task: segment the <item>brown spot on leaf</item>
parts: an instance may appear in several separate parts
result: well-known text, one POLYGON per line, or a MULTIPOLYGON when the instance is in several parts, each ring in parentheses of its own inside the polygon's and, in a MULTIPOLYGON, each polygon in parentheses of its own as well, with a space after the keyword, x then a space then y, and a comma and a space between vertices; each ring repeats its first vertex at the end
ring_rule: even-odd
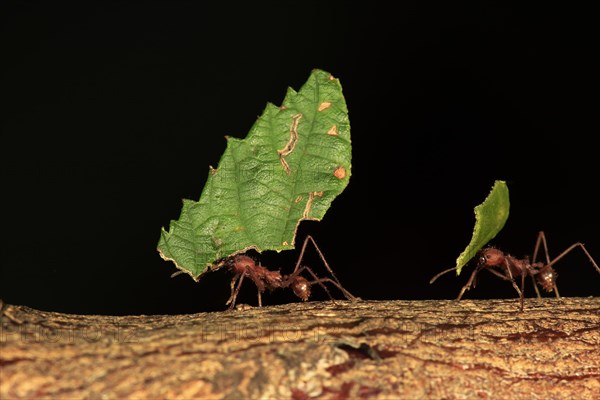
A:
POLYGON ((292 124, 290 128, 290 138, 288 142, 284 148, 277 151, 280 157, 280 161, 286 173, 289 175, 291 174, 291 170, 287 162, 284 157, 290 154, 294 149, 299 136, 297 129, 299 122, 302 117, 302 114, 297 114, 292 117, 292 124))
POLYGON ((298 195, 294 202, 296 203, 296 204, 300 202, 303 198, 301 195, 298 195))
POLYGON ((315 196, 320 197, 322 197, 323 193, 322 191, 320 192, 309 192, 309 196, 303 213, 303 219, 308 219, 312 206, 315 196))
POLYGON ((327 132, 328 135, 334 136, 338 136, 338 132, 337 127, 336 125, 333 125, 327 132))
POLYGON ((319 105, 318 110, 320 112, 325 110, 331 107, 332 103, 330 102, 324 102, 319 105))
POLYGON ((337 167, 334 172, 334 176, 339 179, 344 179, 346 176, 346 172, 345 168, 340 166, 341 167, 337 167))

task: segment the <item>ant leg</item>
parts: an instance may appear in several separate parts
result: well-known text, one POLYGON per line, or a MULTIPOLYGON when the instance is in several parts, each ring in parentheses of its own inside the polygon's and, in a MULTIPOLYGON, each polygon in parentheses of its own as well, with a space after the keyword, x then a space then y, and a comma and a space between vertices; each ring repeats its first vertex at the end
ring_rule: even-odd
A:
MULTIPOLYGON (((546 264, 550 264, 550 258, 546 239, 544 231, 540 231, 537 238, 533 253, 532 264, 535 264, 540 245, 543 245, 546 260, 546 264)), ((542 298, 535 278, 532 274, 531 277, 538 300, 542 298)))
MULTIPOLYGON (((510 268, 508 265, 506 266, 507 274, 510 278, 511 283, 514 289, 516 290, 520 297, 520 311, 523 311, 524 307, 524 296, 523 291, 519 289, 519 288, 516 284, 511 272, 510 268)), ((523 274, 522 279, 524 282, 524 276, 523 274)))
POLYGON ((488 271, 503 279, 511 282, 513 286, 521 297, 524 297, 524 295, 525 273, 521 274, 521 286, 519 290, 517 286, 516 287, 516 283, 514 280, 510 271, 511 270, 507 268, 508 274, 504 275, 498 271, 492 269, 488 269, 488 271))
POLYGON ((481 267, 476 267, 466 284, 464 285, 456 299, 457 301, 461 300, 462 297, 466 290, 470 289, 471 286, 474 280, 476 275, 481 269, 481 267))
MULTIPOLYGON (((552 260, 550 260, 545 236, 543 231, 539 231, 538 238, 536 243, 536 247, 534 251, 534 262, 537 251, 540 242, 542 242, 546 253, 546 266, 550 266, 550 267, 577 247, 580 247, 596 270, 600 273, 600 268, 591 255, 585 247, 583 243, 579 242, 573 244, 552 260)), ((554 290, 557 298, 560 298, 556 284, 554 284, 554 290)), ((537 286, 536 289, 537 292, 537 286)))
POLYGON ((339 283, 332 279, 328 278, 319 278, 309 267, 303 266, 293 275, 298 276, 302 271, 306 270, 313 278, 315 280, 308 283, 312 285, 316 283, 320 285, 325 291, 327 293, 331 300, 335 302, 334 298, 331 295, 327 288, 324 284, 324 282, 328 282, 332 284, 340 290, 348 300, 356 300, 356 297, 349 292, 345 289, 339 283))
MULTIPOLYGON (((329 278, 321 278, 315 281, 311 282, 308 282, 312 284, 317 283, 323 287, 326 287, 321 283, 324 282, 328 282, 332 284, 338 288, 344 295, 348 300, 354 301, 358 300, 358 298, 354 296, 348 291, 333 280, 329 278)), ((334 300, 333 297, 332 300, 334 300)))
MULTIPOLYGON (((240 274, 232 279, 231 286, 231 295, 229 299, 226 303, 226 305, 229 305, 229 310, 233 309, 235 306, 237 296, 241 288, 242 283, 245 276, 245 274, 240 274), (234 291, 235 282, 239 278, 237 286, 234 291)), ((257 292, 258 296, 258 306, 262 308, 262 294, 259 288, 257 292)))
POLYGON ((490 272, 497 276, 503 279, 504 280, 509 281, 512 279, 507 275, 503 274, 498 271, 490 268, 486 270, 490 272))
POLYGON ((231 286, 232 291, 229 299, 226 303, 226 305, 229 305, 229 310, 233 309, 235 305, 237 296, 240 290, 243 281, 245 276, 245 273, 236 276, 232 279, 231 286), (235 289, 236 290, 233 290, 235 283, 236 279, 238 279, 239 277, 239 280, 235 289))
POLYGON ((532 264, 536 262, 537 254, 541 243, 543 245, 544 251, 546 258, 546 264, 550 264, 550 260, 549 253, 547 243, 545 235, 543 231, 539 231, 538 235, 534 249, 533 255, 532 264))
POLYGON ((581 247, 581 248, 597 271, 600 273, 600 268, 585 247, 583 243, 579 242, 577 242, 570 246, 555 258, 551 261, 550 260, 546 266, 551 266, 553 265, 570 252, 577 247, 581 247))
MULTIPOLYGON (((561 259, 577 247, 580 247, 586 255, 596 270, 600 273, 600 268, 585 247, 583 243, 578 242, 573 244, 566 249, 555 258, 547 263, 544 267, 551 267, 561 259)), ((556 283, 554 283, 553 289, 555 293, 557 298, 560 299, 560 295, 559 295, 556 283)))
POLYGON ((525 274, 521 275, 521 290, 517 285, 510 271, 510 268, 507 268, 508 274, 505 275, 493 269, 488 268, 487 270, 498 277, 503 279, 506 281, 510 281, 515 289, 519 294, 519 298, 521 303, 521 311, 523 311, 523 302, 525 290, 525 274))
POLYGON ((554 291, 556 295, 556 298, 559 299, 560 299, 560 297, 556 284, 554 284, 554 291))
POLYGON ((488 271, 501 278, 505 280, 510 281, 514 289, 516 290, 520 297, 520 303, 521 311, 523 310, 524 300, 524 282, 525 274, 521 275, 521 290, 517 285, 513 277, 509 267, 506 268, 507 273, 506 275, 499 272, 493 269, 488 269, 488 271))
POLYGON ((521 275, 521 292, 524 298, 524 291, 525 279, 525 275, 523 272, 521 275))
MULTIPOLYGON (((313 237, 309 235, 307 235, 303 243, 300 254, 295 267, 291 275, 297 275, 299 274, 298 270, 301 268, 300 266, 307 246, 309 241, 312 243, 323 263, 335 282, 335 287, 342 288, 341 281, 340 283, 335 274, 327 262, 322 252, 316 243, 313 237)), ((353 301, 358 299, 345 289, 341 289, 344 294, 346 298, 353 301)), ((314 279, 320 279, 307 267, 303 267, 309 270, 314 279)))
POLYGON ((234 290, 235 285, 240 278, 240 274, 236 274, 231 280, 230 285, 230 297, 226 303, 226 305, 230 303, 232 300, 234 296, 234 290))
POLYGON ((531 277, 536 293, 538 299, 541 299, 542 297, 539 290, 537 283, 534 276, 532 275, 529 276, 531 277))
MULTIPOLYGON (((533 253, 532 264, 536 263, 537 256, 539 249, 540 245, 543 245, 546 260, 546 264, 550 264, 550 258, 546 239, 544 231, 540 231, 537 238, 533 253)), ((538 299, 542 298, 535 278, 532 274, 531 277, 538 299)))

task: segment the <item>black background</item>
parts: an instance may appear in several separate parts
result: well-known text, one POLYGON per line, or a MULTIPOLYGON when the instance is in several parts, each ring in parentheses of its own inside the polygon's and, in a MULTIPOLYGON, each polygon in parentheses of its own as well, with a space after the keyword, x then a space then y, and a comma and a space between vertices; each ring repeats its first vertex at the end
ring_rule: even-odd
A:
MULTIPOLYGON (((592 11, 549 6, 528 9, 490 2, 403 2, 391 8, 371 1, 356 7, 342 2, 227 3, 121 1, 62 8, 54 2, 34 3, 2 2, 1 118, 2 192, 0 295, 6 302, 71 313, 133 314, 183 313, 223 309, 229 293, 229 276, 222 270, 207 275, 197 284, 185 275, 170 279, 176 267, 160 258, 156 250, 160 229, 179 217, 182 198, 198 199, 211 164, 215 167, 225 147, 224 135, 244 137, 268 101, 280 105, 288 85, 298 90, 315 67, 326 70, 341 80, 350 113, 353 145, 353 175, 347 189, 335 202, 322 222, 302 222, 298 236, 313 235, 346 288, 365 299, 453 299, 468 277, 472 265, 458 278, 451 273, 429 286, 430 277, 451 265, 469 241, 474 223, 473 207, 484 199, 496 178, 508 181, 511 197, 511 217, 493 244, 519 257, 531 254, 538 230, 546 231, 552 256, 580 239, 600 261, 597 161, 595 110, 586 98, 592 75, 591 56, 594 52, 585 17, 592 11)), ((600 277, 579 249, 557 265, 562 296, 599 295, 600 277)), ((511 285, 483 272, 476 288, 468 292, 466 298, 515 297, 511 285)), ((299 252, 263 253, 262 263, 290 273, 299 252)), ((264 296, 266 305, 297 300, 284 291, 264 296)), ((248 284, 239 300, 255 304, 255 290, 248 284)), ((322 269, 311 251, 306 263, 322 269)), ((314 299, 325 298, 316 288, 314 299)))

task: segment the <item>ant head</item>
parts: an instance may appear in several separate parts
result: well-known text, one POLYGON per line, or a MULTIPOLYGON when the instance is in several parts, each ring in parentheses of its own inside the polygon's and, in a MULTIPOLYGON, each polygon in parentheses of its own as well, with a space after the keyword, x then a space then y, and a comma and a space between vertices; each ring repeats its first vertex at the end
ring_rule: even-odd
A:
POLYGON ((303 301, 307 301, 311 294, 311 286, 307 279, 301 276, 297 276, 291 285, 293 292, 303 301))
POLYGON ((478 253, 478 266, 483 267, 490 267, 499 265, 504 262, 505 257, 503 252, 493 247, 489 247, 482 250, 478 253))

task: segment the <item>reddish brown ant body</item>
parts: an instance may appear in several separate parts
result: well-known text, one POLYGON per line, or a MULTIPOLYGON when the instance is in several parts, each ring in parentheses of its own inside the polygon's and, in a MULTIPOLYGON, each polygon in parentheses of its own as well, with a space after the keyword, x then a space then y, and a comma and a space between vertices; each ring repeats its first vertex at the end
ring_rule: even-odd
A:
POLYGON ((262 294, 266 289, 271 290, 290 287, 293 291, 295 295, 303 301, 307 301, 311 294, 311 286, 317 284, 321 286, 332 300, 334 300, 324 283, 331 283, 341 291, 348 300, 354 300, 358 299, 345 289, 342 286, 329 266, 324 256, 314 240, 311 236, 307 236, 303 244, 302 249, 294 270, 290 275, 282 275, 280 271, 272 271, 264 267, 252 258, 244 254, 232 256, 222 261, 220 265, 224 266, 230 270, 234 275, 231 282, 231 294, 226 304, 232 309, 235 307, 237 296, 240 290, 242 283, 246 277, 254 283, 258 291, 258 305, 262 307, 262 294), (309 267, 300 265, 309 240, 313 244, 325 266, 333 279, 329 278, 319 278, 309 267), (313 280, 311 282, 300 274, 307 272, 313 280))
MULTIPOLYGON (((533 254, 531 263, 528 258, 519 259, 505 253, 493 247, 488 247, 479 251, 477 257, 477 264, 468 281, 463 287, 456 300, 460 300, 465 292, 476 285, 476 276, 483 268, 504 280, 510 281, 512 285, 519 295, 520 301, 520 310, 523 311, 524 301, 524 284, 526 276, 530 276, 533 282, 537 297, 542 298, 538 286, 539 283, 546 292, 554 292, 557 298, 560 298, 556 283, 557 274, 553 267, 557 262, 577 247, 581 248, 597 271, 600 273, 600 268, 582 243, 578 242, 570 246, 555 258, 550 261, 547 244, 544 232, 539 232, 533 254), (540 245, 543 245, 546 256, 546 262, 536 262, 536 260, 540 245), (521 277, 521 283, 520 287, 516 285, 515 278, 521 277)), ((438 274, 431 279, 430 283, 433 283, 438 277, 457 268, 453 267, 438 274)))

